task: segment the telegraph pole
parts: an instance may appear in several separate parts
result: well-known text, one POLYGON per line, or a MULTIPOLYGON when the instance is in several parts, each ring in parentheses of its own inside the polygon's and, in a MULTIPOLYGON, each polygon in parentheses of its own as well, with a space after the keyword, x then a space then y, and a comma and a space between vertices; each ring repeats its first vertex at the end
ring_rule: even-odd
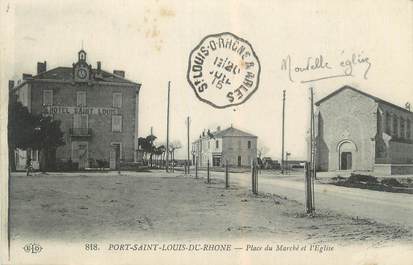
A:
POLYGON ((311 99, 311 147, 311 167, 312 195, 312 210, 314 211, 315 204, 314 197, 314 191, 315 173, 316 170, 315 165, 315 140, 314 142, 315 135, 314 116, 314 96, 313 89, 314 88, 310 87, 311 99))
POLYGON ((190 171, 190 118, 188 115, 187 120, 187 168, 188 166, 187 172, 189 175, 190 171))
POLYGON ((313 166, 313 90, 311 86, 310 89, 310 160, 311 170, 313 166))
POLYGON ((170 81, 168 81, 168 88, 167 105, 167 132, 166 149, 166 172, 169 172, 169 117, 170 99, 170 81))
MULTIPOLYGON (((150 140, 150 144, 153 145, 153 141, 154 142, 152 137, 153 135, 153 126, 151 126, 150 129, 150 134, 151 138, 150 140)), ((153 165, 152 161, 153 163, 153 153, 151 153, 150 156, 150 165, 151 169, 153 165)))
POLYGON ((309 157, 306 163, 305 178, 305 184, 306 212, 309 214, 313 214, 315 210, 314 187, 315 165, 314 130, 314 117, 313 94, 313 89, 314 88, 310 87, 310 130, 309 129, 310 136, 308 148, 309 148, 308 153, 309 157))
POLYGON ((281 173, 284 174, 284 128, 285 110, 285 100, 286 90, 283 90, 283 103, 282 120, 282 148, 281 165, 281 173))

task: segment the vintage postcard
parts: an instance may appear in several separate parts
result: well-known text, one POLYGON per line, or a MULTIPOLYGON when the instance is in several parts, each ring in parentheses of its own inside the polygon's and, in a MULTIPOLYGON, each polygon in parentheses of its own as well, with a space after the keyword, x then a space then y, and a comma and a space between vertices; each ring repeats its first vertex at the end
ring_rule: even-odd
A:
POLYGON ((355 264, 360 265, 413 264, 413 0, 344 1, 218 0, 181 1, 153 0, 88 0, 1 0, 0 4, 1 236, 1 264, 355 264))

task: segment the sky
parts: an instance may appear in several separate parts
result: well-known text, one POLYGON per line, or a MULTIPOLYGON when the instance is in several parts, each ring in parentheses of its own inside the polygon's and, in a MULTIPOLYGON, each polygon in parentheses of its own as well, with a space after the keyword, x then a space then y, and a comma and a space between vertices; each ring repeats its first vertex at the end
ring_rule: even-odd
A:
POLYGON ((124 70, 128 79, 142 84, 140 95, 139 136, 147 136, 152 126, 159 144, 166 141, 166 118, 167 84, 171 80, 171 113, 170 138, 181 142, 183 147, 175 156, 179 158, 186 156, 186 116, 191 118, 191 141, 196 139, 204 129, 226 128, 230 125, 258 136, 258 143, 270 149, 266 155, 278 159, 281 155, 282 90, 286 90, 285 125, 285 148, 291 155, 291 159, 303 159, 306 155, 306 133, 308 129, 309 107, 309 88, 313 87, 316 101, 345 85, 349 85, 401 106, 409 101, 413 104, 413 1, 234 1, 164 1, 160 0, 134 1, 77 1, 42 0, 32 1, 20 0, 7 6, 7 31, 8 41, 6 47, 9 62, 6 71, 8 79, 18 80, 23 72, 35 74, 37 61, 47 61, 48 70, 60 66, 71 66, 77 59, 77 53, 83 45, 88 55, 88 62, 95 68, 97 61, 101 61, 103 70, 111 72, 115 69, 124 70), (247 40, 252 46, 261 64, 260 84, 255 93, 242 105, 223 109, 217 109, 199 100, 186 79, 189 53, 206 35, 229 32, 247 40), (317 69, 300 73, 295 72, 295 66, 305 68, 308 58, 321 57, 333 69, 317 69), (282 69, 282 60, 289 56, 292 64, 292 83, 287 72, 282 69), (299 82, 344 73, 349 75, 304 83, 299 82), (344 63, 354 55, 356 59, 351 69, 344 63))

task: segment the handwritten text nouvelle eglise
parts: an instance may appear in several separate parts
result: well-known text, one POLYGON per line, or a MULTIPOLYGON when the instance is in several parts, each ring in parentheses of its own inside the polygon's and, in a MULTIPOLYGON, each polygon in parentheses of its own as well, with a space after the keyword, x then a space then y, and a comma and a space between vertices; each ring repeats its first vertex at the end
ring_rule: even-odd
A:
MULTIPOLYGON (((342 60, 335 64, 331 64, 322 54, 315 57, 307 57, 305 62, 302 64, 298 64, 293 61, 290 55, 282 59, 281 64, 281 70, 286 71, 290 82, 295 82, 297 78, 300 78, 300 74, 311 73, 312 78, 299 81, 303 83, 313 82, 321 80, 343 77, 354 76, 355 68, 360 66, 364 79, 368 79, 368 73, 371 67, 371 63, 369 57, 363 55, 363 52, 359 53, 352 53, 352 55, 342 60)), ((342 58, 345 51, 341 51, 342 58)))

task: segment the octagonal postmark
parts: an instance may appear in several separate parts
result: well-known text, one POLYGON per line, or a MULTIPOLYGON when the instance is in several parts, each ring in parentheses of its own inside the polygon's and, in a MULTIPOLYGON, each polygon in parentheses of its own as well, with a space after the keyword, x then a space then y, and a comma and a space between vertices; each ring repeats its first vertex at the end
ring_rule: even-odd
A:
POLYGON ((259 60, 253 48, 249 42, 229 32, 222 33, 205 36, 196 47, 191 51, 188 62, 187 79, 190 85, 193 89, 198 99, 216 108, 225 108, 242 104, 246 102, 255 92, 258 89, 261 69, 259 60))

